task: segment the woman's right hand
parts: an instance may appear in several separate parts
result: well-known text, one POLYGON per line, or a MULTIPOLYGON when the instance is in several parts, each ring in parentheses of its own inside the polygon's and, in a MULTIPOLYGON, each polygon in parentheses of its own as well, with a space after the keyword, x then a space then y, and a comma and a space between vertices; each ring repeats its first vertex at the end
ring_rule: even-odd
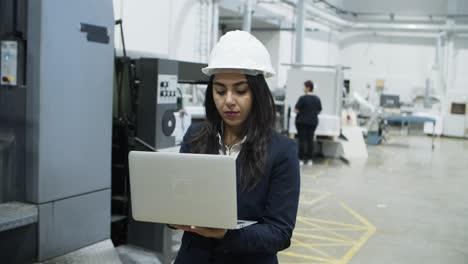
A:
POLYGON ((187 225, 169 225, 171 226, 178 229, 185 231, 191 231, 191 226, 187 225))

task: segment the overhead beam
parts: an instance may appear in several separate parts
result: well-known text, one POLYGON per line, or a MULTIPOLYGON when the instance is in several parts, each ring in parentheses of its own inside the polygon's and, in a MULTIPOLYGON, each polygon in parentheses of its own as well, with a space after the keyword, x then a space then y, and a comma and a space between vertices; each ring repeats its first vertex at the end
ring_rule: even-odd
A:
POLYGON ((243 21, 243 31, 249 32, 251 31, 252 17, 252 0, 244 0, 244 4, 243 21))
POLYGON ((304 25, 305 15, 305 11, 304 0, 299 0, 297 1, 296 12, 296 30, 295 34, 296 38, 295 61, 298 65, 303 63, 303 50, 304 34, 305 30, 304 25))

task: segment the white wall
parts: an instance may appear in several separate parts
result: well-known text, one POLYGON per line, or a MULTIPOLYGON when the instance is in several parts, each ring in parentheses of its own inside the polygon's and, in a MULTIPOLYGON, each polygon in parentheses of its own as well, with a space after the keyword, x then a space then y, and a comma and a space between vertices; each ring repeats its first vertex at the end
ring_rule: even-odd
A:
MULTIPOLYGON (((351 66, 351 70, 345 72, 345 77, 351 79, 351 89, 360 93, 364 96, 370 96, 373 103, 377 103, 378 99, 375 92, 375 79, 385 79, 385 93, 399 94, 404 101, 410 101, 418 94, 424 94, 426 79, 431 76, 431 69, 434 64, 436 48, 436 37, 387 36, 371 34, 348 37, 340 43, 341 50, 340 57, 340 63, 347 66, 351 66)), ((468 38, 455 37, 453 58, 449 69, 447 92, 454 92, 468 95, 468 42, 468 38)), ((446 94, 441 93, 442 97, 446 94)))
POLYGON ((326 65, 330 65, 335 66, 339 61, 339 49, 336 38, 334 33, 330 32, 318 31, 313 32, 306 32, 304 42, 304 64, 326 65))
MULTIPOLYGON (((419 38, 373 35, 357 36, 338 41, 335 34, 324 31, 315 31, 305 33, 304 48, 304 64, 331 65, 341 64, 353 68, 345 72, 345 76, 351 79, 352 89, 360 92, 365 96, 368 92, 367 85, 373 91, 376 79, 385 79, 387 93, 401 94, 403 99, 409 99, 424 89, 426 78, 430 76, 430 70, 434 62, 435 52, 435 38, 419 38)), ((206 62, 210 50, 211 0, 114 0, 115 17, 123 19, 127 50, 154 56, 189 61, 206 62)), ((295 35, 293 31, 283 31, 257 31, 252 33, 265 45, 270 52, 277 75, 269 81, 271 88, 285 87, 289 66, 280 65, 284 63, 294 63, 295 35)), ((456 38, 452 76, 452 85, 448 89, 467 91, 468 75, 468 38, 456 38)), ((115 36, 117 49, 121 47, 120 35, 117 28, 115 36)))
MULTIPOLYGON (((114 7, 116 19, 121 17, 123 22, 125 42, 127 51, 141 53, 150 54, 155 56, 168 57, 169 42, 167 40, 169 36, 170 1, 136 0, 114 0, 114 7)), ((120 31, 116 31, 115 37, 115 41, 117 49, 121 49, 120 31)))
POLYGON ((452 89, 464 94, 468 95, 468 37, 455 37, 455 43, 454 48, 455 46, 454 62, 453 69, 454 67, 453 76, 453 87, 447 89, 452 89))
POLYGON ((277 81, 278 87, 285 87, 287 80, 287 72, 290 68, 290 66, 281 65, 284 63, 294 63, 295 53, 294 54, 295 44, 295 36, 294 32, 290 31, 281 31, 279 37, 279 43, 280 48, 278 56, 279 60, 277 75, 277 81))
POLYGON ((270 89, 276 89, 278 84, 278 77, 279 63, 280 41, 280 31, 252 31, 251 33, 261 42, 264 44, 270 54, 272 65, 274 69, 277 74, 271 78, 267 79, 270 89))
MULTIPOLYGON (((326 65, 336 65, 339 61, 339 48, 337 41, 336 34, 322 31, 316 31, 314 32, 306 32, 304 39, 303 64, 326 65)), ((286 85, 287 75, 287 71, 292 67, 290 66, 280 65, 283 63, 294 63, 295 59, 295 33, 291 31, 280 31, 279 44, 280 48, 278 56, 279 60, 278 72, 277 77, 278 87, 283 87, 286 85)))
POLYGON ((430 76, 435 57, 435 38, 413 38, 406 36, 386 36, 371 34, 351 37, 344 40, 340 43, 341 50, 340 59, 341 64, 351 67, 351 70, 345 71, 345 78, 349 78, 351 82, 351 89, 358 92, 364 96, 370 96, 373 103, 377 103, 378 99, 374 97, 376 79, 381 79, 385 80, 385 86, 384 93, 397 94, 401 95, 401 100, 411 100, 416 94, 424 92, 426 79, 430 76))
MULTIPOLYGON (((122 18, 124 27, 124 33, 126 47, 130 54, 142 54, 145 56, 152 56, 180 60, 201 62, 206 60, 206 54, 210 44, 209 39, 211 23, 211 1, 203 0, 129 0, 114 0, 114 11, 116 19, 122 18)), ((117 49, 121 49, 120 33, 117 29, 115 36, 117 49)))
MULTIPOLYGON (((130 54, 143 54, 143 56, 150 56, 188 61, 206 62, 211 47, 210 42, 212 9, 210 0, 114 0, 114 11, 116 19, 123 18, 126 47, 130 54)), ((294 59, 295 39, 293 31, 256 31, 252 32, 268 49, 272 57, 273 66, 277 72, 276 76, 268 80, 271 88, 283 87, 286 83, 286 73, 290 66, 282 66, 281 63, 292 63, 294 59)), ((333 65, 337 63, 339 53, 335 37, 326 32, 320 31, 316 32, 306 32, 304 43, 304 63, 311 64, 333 65)), ((117 29, 115 36, 117 50, 121 49, 120 33, 117 29)))
POLYGON ((211 1, 203 0, 172 0, 166 2, 171 2, 171 11, 169 41, 169 57, 172 59, 187 61, 206 62, 210 50, 211 16, 212 12, 211 1))

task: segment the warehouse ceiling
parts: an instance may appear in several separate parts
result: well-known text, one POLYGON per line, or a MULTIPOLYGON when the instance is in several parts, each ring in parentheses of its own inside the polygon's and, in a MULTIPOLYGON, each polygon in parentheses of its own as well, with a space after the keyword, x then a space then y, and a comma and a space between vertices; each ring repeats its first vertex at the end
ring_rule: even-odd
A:
MULTIPOLYGON (((226 31, 236 29, 242 29, 243 23, 243 8, 242 1, 228 1, 224 0, 226 1, 222 1, 219 10, 219 21, 222 30, 226 31)), ((292 25, 288 25, 288 23, 284 21, 283 17, 277 15, 272 13, 265 9, 261 7, 257 6, 253 14, 252 19, 252 29, 257 30, 277 30, 281 28, 288 27, 292 27, 292 25)))
MULTIPOLYGON (((451 31, 468 32, 468 0, 304 0, 306 8, 306 20, 312 21, 324 26, 340 31, 354 31, 358 30, 377 31, 392 31, 396 30, 405 31, 437 32, 447 30, 451 31)), ((252 29, 279 30, 293 30, 295 22, 294 13, 298 0, 257 0, 252 18, 252 29), (285 12, 272 12, 268 7, 277 6, 285 12)), ((219 22, 223 31, 242 28, 242 19, 244 7, 244 1, 220 0, 219 22)))
POLYGON ((314 4, 338 13, 342 16, 347 16, 346 12, 350 13, 364 19, 370 16, 380 16, 408 17, 412 16, 429 17, 447 16, 456 19, 464 17, 468 17, 468 0, 383 0, 308 0, 309 4, 314 4))

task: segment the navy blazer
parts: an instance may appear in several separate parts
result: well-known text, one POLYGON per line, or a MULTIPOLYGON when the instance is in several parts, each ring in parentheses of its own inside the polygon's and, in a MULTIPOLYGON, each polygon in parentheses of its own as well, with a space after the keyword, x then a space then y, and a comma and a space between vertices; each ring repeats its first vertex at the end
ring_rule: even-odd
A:
MULTIPOLYGON (((292 140, 275 132, 267 148, 267 156, 263 179, 250 191, 242 191, 240 187, 240 180, 239 169, 241 165, 238 159, 236 163, 237 173, 237 203, 239 219, 259 221, 258 223, 238 230, 228 230, 223 239, 217 239, 207 238, 194 233, 184 232, 181 247, 174 264, 181 264, 194 263, 198 264, 211 263, 221 263, 225 264, 234 263, 247 263, 264 264, 278 263, 277 252, 290 247, 290 240, 295 226, 300 189, 300 174, 296 143, 292 140)), ((190 139, 196 134, 200 127, 195 125, 190 127, 183 139, 180 152, 185 153, 191 153, 190 139)))

